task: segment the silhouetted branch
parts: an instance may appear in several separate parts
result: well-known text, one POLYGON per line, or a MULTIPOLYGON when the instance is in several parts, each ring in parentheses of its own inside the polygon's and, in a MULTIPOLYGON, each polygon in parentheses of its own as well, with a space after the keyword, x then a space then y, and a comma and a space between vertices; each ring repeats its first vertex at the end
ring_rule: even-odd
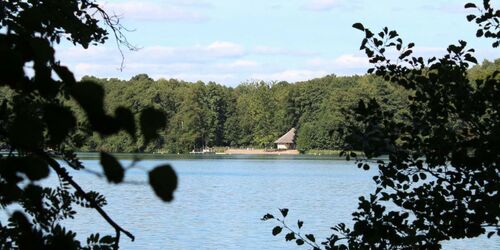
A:
MULTIPOLYGON (((109 215, 96 203, 94 199, 90 198, 85 191, 81 188, 79 184, 75 182, 71 176, 67 172, 64 168, 60 166, 60 164, 44 152, 40 151, 36 153, 43 158, 55 172, 65 180, 83 197, 90 203, 91 207, 95 209, 117 232, 122 232, 126 235, 134 242, 135 236, 124 229, 111 219, 109 215)), ((119 233, 117 233, 117 237, 119 237, 119 233)), ((116 248, 118 243, 117 242, 115 246, 116 248)))

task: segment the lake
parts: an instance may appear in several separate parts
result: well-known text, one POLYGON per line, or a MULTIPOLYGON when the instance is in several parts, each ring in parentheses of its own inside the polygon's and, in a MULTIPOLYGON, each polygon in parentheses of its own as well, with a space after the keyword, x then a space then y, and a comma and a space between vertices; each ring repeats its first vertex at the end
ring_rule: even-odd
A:
MULTIPOLYGON (((295 226, 297 219, 304 220, 303 233, 312 233, 316 235, 317 241, 325 239, 331 232, 330 227, 342 222, 350 223, 351 213, 357 208, 357 198, 373 190, 374 184, 371 179, 375 170, 365 171, 358 169, 353 161, 349 162, 329 157, 307 156, 243 156, 216 155, 212 156, 186 156, 157 159, 145 159, 138 164, 145 169, 134 169, 127 172, 126 180, 136 182, 147 181, 146 169, 150 169, 159 164, 170 163, 179 175, 179 186, 172 203, 164 203, 159 200, 148 185, 128 184, 110 185, 104 180, 82 172, 75 173, 75 179, 88 190, 92 189, 106 195, 109 204, 104 208, 117 223, 137 236, 133 243, 122 234, 121 249, 307 249, 285 241, 283 232, 279 237, 272 237, 271 230, 276 224, 272 222, 264 222, 259 219, 266 213, 279 214, 278 208, 290 208, 288 219, 290 225, 295 226)), ((77 219, 64 223, 82 236, 94 232, 114 234, 114 230, 94 211, 82 208, 78 210, 77 219)), ((450 241, 445 244, 443 249, 500 249, 500 241, 498 237, 489 240, 484 237, 471 240, 450 241)), ((87 168, 101 171, 98 159, 84 158, 83 163, 87 168)), ((57 182, 52 174, 48 184, 57 182)), ((124 165, 130 164, 130 160, 121 160, 124 165)))

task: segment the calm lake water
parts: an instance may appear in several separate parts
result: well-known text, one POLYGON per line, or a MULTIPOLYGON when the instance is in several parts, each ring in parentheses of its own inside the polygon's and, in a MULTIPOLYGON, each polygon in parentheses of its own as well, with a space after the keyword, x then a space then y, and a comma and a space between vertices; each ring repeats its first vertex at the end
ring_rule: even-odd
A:
MULTIPOLYGON (((143 160, 138 164, 145 169, 150 169, 157 165, 168 163, 173 166, 179 177, 179 186, 172 203, 162 203, 153 193, 150 186, 133 184, 111 185, 86 173, 76 173, 75 177, 87 190, 91 189, 106 195, 109 204, 104 208, 111 216, 117 222, 136 236, 136 240, 132 243, 122 234, 121 249, 304 249, 284 240, 284 235, 273 237, 271 231, 276 224, 272 222, 263 222, 259 219, 268 212, 279 214, 278 208, 290 208, 287 219, 294 227, 298 218, 304 221, 303 233, 314 233, 317 239, 324 239, 331 234, 330 227, 341 222, 350 223, 351 213, 357 208, 357 198, 372 191, 374 186, 371 178, 375 172, 359 170, 354 163, 326 157, 298 156, 227 156, 151 159, 143 160)), ((76 219, 65 224, 83 236, 96 231, 114 233, 113 229, 96 213, 87 209, 79 209, 76 219)), ((445 244, 445 249, 500 249, 500 241, 498 237, 492 240, 482 238, 471 240, 452 241, 445 244)), ((126 180, 136 181, 147 181, 147 174, 145 170, 135 169, 127 172, 126 180)), ((84 163, 89 169, 102 170, 97 159, 85 159, 84 163)), ((121 160, 124 165, 130 164, 130 160, 121 160)), ((57 183, 53 177, 47 184, 57 183)))

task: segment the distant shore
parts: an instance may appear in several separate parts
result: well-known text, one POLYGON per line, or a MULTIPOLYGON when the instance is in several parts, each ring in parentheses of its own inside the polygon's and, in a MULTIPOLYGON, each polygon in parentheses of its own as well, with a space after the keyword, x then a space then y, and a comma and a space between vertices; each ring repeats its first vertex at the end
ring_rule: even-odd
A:
POLYGON ((224 151, 224 154, 234 154, 255 155, 297 155, 301 153, 297 150, 273 150, 273 151, 261 149, 228 149, 224 151))

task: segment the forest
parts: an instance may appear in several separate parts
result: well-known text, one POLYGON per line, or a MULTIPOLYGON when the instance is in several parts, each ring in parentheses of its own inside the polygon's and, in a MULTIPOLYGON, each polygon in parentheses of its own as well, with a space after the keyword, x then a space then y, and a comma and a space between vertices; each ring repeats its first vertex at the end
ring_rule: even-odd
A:
MULTIPOLYGON (((206 147, 227 147, 242 148, 246 147, 267 148, 274 147, 273 142, 293 126, 298 130, 296 140, 297 148, 302 152, 318 149, 334 150, 345 148, 345 129, 358 123, 348 114, 360 99, 376 99, 384 109, 400 114, 406 111, 408 91, 381 78, 373 75, 351 76, 339 76, 331 75, 298 83, 278 82, 247 82, 234 87, 225 86, 214 82, 204 83, 200 81, 195 83, 172 79, 153 80, 147 74, 139 74, 128 80, 98 78, 91 76, 82 77, 81 82, 95 82, 103 87, 106 94, 104 100, 107 114, 111 114, 119 107, 129 108, 136 117, 147 107, 153 107, 163 111, 167 119, 167 127, 159 132, 160 137, 145 145, 140 139, 135 141, 124 131, 104 139, 97 133, 91 133, 82 109, 73 100, 66 100, 78 119, 77 134, 83 142, 78 151, 137 152, 185 153, 195 149, 206 147)), ((485 76, 500 69, 500 58, 492 62, 486 60, 468 71, 471 81, 485 76)), ((1 91, 0 98, 9 98, 9 90, 1 91)))

